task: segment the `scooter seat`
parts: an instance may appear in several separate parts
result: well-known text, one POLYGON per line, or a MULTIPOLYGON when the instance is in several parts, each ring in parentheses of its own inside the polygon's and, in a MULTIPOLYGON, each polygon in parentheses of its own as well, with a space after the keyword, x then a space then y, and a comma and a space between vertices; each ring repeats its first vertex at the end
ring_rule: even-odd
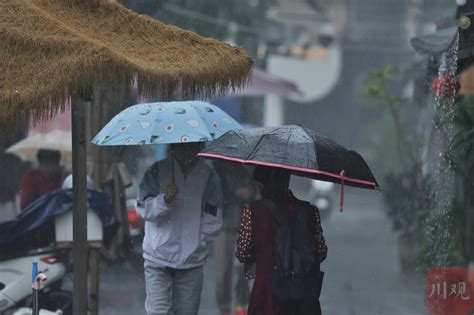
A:
POLYGON ((0 248, 0 262, 4 261, 18 258, 22 257, 33 256, 40 254, 46 254, 51 253, 57 251, 57 248, 50 246, 52 247, 38 248, 33 249, 29 248, 14 249, 8 248, 0 248))

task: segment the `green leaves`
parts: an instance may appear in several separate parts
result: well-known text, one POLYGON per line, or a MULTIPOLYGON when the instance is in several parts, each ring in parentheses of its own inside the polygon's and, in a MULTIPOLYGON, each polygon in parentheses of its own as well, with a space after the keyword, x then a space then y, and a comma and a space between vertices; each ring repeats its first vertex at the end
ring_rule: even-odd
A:
POLYGON ((405 98, 391 91, 390 86, 392 82, 393 69, 390 65, 385 67, 368 72, 364 81, 365 84, 362 91, 362 97, 370 101, 380 104, 388 108, 388 113, 393 121, 394 129, 396 137, 397 149, 400 161, 407 163, 407 168, 420 167, 420 155, 418 151, 419 145, 412 140, 414 140, 408 130, 410 130, 404 115, 405 114, 402 110, 402 105, 408 103, 405 98))
POLYGON ((399 106, 406 102, 406 99, 400 96, 395 94, 390 91, 390 87, 391 79, 393 75, 393 68, 390 66, 385 66, 384 68, 372 70, 368 72, 365 78, 364 82, 364 86, 362 92, 362 97, 366 99, 371 101, 387 103, 390 105, 399 106))

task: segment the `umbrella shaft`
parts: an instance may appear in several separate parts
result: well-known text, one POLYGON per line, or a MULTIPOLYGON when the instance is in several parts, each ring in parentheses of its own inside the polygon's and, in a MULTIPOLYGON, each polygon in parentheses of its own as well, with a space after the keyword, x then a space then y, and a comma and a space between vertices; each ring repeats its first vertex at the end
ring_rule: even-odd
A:
POLYGON ((174 161, 174 154, 172 150, 171 153, 171 161, 172 175, 172 179, 173 183, 177 182, 175 180, 175 176, 174 161))
POLYGON ((33 288, 32 299, 32 315, 39 315, 39 303, 38 290, 34 289, 33 288))

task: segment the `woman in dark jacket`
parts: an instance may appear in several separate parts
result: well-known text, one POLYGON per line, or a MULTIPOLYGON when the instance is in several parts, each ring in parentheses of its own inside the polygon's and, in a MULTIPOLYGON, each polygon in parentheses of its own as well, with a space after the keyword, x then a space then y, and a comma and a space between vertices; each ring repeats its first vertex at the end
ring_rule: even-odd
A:
MULTIPOLYGON (((255 278, 249 304, 248 315, 287 315, 296 314, 313 315, 322 314, 318 299, 290 300, 280 300, 272 292, 271 274, 276 267, 276 237, 278 229, 278 225, 271 213, 260 201, 246 205, 243 212, 237 244, 236 255, 239 261, 246 264, 246 278, 255 278), (255 267, 255 274, 251 270, 250 266, 255 267)), ((280 209, 285 212, 290 222, 295 219, 299 211, 309 204, 297 199, 289 190, 290 172, 285 170, 261 166, 257 166, 254 175, 262 198, 269 199, 280 209)), ((312 216, 308 224, 316 241, 314 251, 315 256, 322 262, 327 257, 327 249, 321 225, 319 212, 317 208, 313 206, 312 216)))

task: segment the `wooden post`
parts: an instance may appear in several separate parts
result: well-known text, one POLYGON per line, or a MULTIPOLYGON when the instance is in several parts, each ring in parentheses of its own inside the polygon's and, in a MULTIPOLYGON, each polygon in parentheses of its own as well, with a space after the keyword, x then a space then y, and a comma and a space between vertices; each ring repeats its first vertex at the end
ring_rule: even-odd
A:
POLYGON ((73 315, 87 315, 88 311, 87 286, 88 253, 87 234, 87 170, 86 135, 86 121, 85 110, 86 102, 80 97, 76 96, 72 98, 71 110, 72 116, 72 134, 73 178, 73 247, 72 251, 73 257, 73 315))
POLYGON ((94 244, 90 244, 89 253, 90 278, 90 295, 89 293, 90 301, 90 315, 98 315, 99 311, 99 283, 100 277, 99 273, 100 263, 100 256, 99 252, 100 246, 95 246, 94 244))

